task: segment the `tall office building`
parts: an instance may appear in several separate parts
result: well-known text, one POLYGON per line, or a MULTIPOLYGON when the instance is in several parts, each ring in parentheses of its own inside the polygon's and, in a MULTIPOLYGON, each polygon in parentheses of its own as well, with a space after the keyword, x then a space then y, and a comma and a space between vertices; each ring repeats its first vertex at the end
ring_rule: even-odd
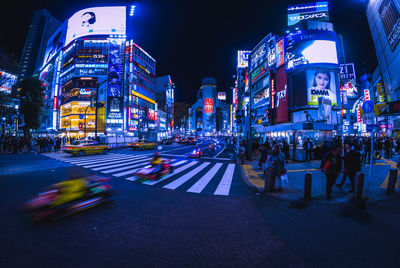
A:
POLYGON ((47 43, 50 38, 57 29, 61 26, 61 22, 52 16, 48 10, 44 9, 41 9, 34 12, 32 19, 21 56, 17 74, 18 76, 18 81, 30 76, 38 72, 42 65, 47 43))
POLYGON ((156 79, 156 87, 155 91, 156 95, 156 101, 158 104, 158 109, 164 111, 166 114, 167 120, 167 124, 166 126, 167 130, 171 130, 173 126, 174 110, 174 92, 175 86, 169 74, 164 76, 158 77, 156 79))

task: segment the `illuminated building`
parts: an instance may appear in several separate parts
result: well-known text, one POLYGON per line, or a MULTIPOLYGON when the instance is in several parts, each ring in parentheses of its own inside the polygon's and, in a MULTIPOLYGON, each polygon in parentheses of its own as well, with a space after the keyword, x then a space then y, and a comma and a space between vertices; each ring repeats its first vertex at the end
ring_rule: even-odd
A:
POLYGON ((377 105, 375 114, 379 115, 376 119, 381 131, 389 135, 393 135, 400 136, 400 116, 397 115, 400 113, 400 24, 400 5, 399 1, 393 0, 375 0, 373 1, 367 1, 366 8, 367 17, 372 36, 375 47, 378 64, 378 70, 375 71, 371 86, 377 97, 375 103, 377 105))
POLYGON ((41 9, 34 12, 26 39, 20 60, 17 73, 18 81, 20 81, 25 78, 27 78, 38 72, 42 64, 45 53, 46 45, 49 39, 53 34, 60 26, 61 22, 52 16, 48 10, 44 9, 41 9))
POLYGON ((248 119, 247 114, 248 109, 249 91, 248 66, 248 62, 251 51, 237 51, 237 73, 236 77, 235 86, 232 90, 232 127, 232 131, 241 134, 241 133, 246 134, 246 119, 248 119))
POLYGON ((0 134, 14 134, 18 127, 18 112, 20 103, 18 98, 11 98, 11 93, 12 89, 16 83, 17 79, 16 75, 10 73, 2 70, 0 70, 0 93, 4 96, 0 100, 0 109, 4 112, 0 118, 0 130, 1 128, 0 134))
POLYGON ((174 104, 175 86, 172 80, 170 75, 164 75, 166 76, 156 77, 156 87, 155 91, 156 97, 156 101, 158 105, 158 110, 163 110, 166 114, 166 119, 167 121, 166 130, 170 132, 173 128, 174 121, 174 104))
POLYGON ((131 40, 126 37, 126 25, 127 9, 124 5, 123 6, 97 7, 80 10, 71 16, 53 35, 48 42, 42 68, 39 77, 47 85, 45 109, 42 119, 42 129, 61 131, 67 135, 81 137, 86 136, 114 134, 125 134, 137 136, 155 129, 155 123, 156 119, 154 90, 155 86, 155 60, 146 52, 131 40))
POLYGON ((198 92, 197 101, 189 109, 189 120, 190 130, 192 133, 201 132, 206 135, 227 134, 229 129, 230 121, 230 106, 226 104, 224 100, 218 99, 217 87, 215 78, 207 77, 202 80, 202 85, 198 92))

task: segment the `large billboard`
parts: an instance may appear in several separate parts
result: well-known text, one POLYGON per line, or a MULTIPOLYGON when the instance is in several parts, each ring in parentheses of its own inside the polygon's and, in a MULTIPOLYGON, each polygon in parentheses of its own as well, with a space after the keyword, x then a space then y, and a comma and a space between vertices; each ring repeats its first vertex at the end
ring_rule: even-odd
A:
POLYGON ((250 70, 252 71, 255 69, 265 61, 267 60, 267 64, 270 68, 274 63, 275 65, 275 36, 272 36, 272 34, 269 34, 253 49, 250 55, 250 70))
POLYGON ((7 94, 11 94, 12 88, 12 86, 16 84, 17 77, 15 75, 2 71, 0 71, 0 92, 3 92, 7 94))
POLYGON ((354 64, 353 63, 349 63, 347 64, 340 64, 339 69, 340 84, 341 90, 346 96, 348 98, 353 99, 358 98, 358 93, 356 79, 354 64))
POLYGON ((333 107, 337 105, 336 84, 335 73, 330 71, 322 70, 306 70, 307 82, 307 87, 308 105, 318 106, 318 98, 322 97, 324 99, 329 99, 333 107))
POLYGON ((325 21, 329 21, 329 10, 327 1, 319 1, 313 3, 294 5, 290 5, 288 8, 288 27, 293 26, 300 22, 300 21, 311 20, 325 21))
POLYGON ((68 20, 68 24, 66 38, 65 43, 68 44, 73 40, 80 37, 91 35, 126 35, 126 6, 115 6, 113 7, 97 7, 84 9, 77 12, 68 20))
POLYGON ((57 54, 57 52, 63 48, 65 43, 67 27, 67 23, 65 22, 52 36, 52 37, 48 40, 44 59, 43 64, 43 66, 47 64, 53 57, 53 56, 57 54))
POLYGON ((383 0, 379 9, 379 15, 381 19, 390 47, 392 51, 396 48, 400 40, 400 16, 399 11, 395 4, 393 0, 383 0))
POLYGON ((285 38, 286 52, 286 69, 289 70, 293 68, 311 64, 331 64, 338 65, 338 60, 336 44, 336 33, 331 31, 311 30, 306 31, 299 31, 295 33, 287 35, 285 38))
POLYGON ((251 51, 238 51, 238 61, 237 68, 244 68, 248 67, 248 62, 251 51))

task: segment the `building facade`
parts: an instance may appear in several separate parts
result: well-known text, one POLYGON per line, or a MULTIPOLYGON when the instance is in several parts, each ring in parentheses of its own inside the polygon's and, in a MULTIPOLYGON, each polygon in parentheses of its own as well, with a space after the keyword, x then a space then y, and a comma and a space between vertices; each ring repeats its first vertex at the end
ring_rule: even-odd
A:
POLYGON ((25 42, 23 50, 20 59, 17 75, 19 81, 25 78, 29 77, 38 72, 43 62, 45 55, 46 45, 51 36, 53 35, 60 26, 61 22, 52 16, 49 11, 45 9, 41 9, 34 12, 25 42))
POLYGON ((173 129, 174 121, 173 122, 174 116, 174 108, 175 90, 175 86, 172 80, 170 74, 165 76, 157 77, 156 80, 156 88, 155 92, 156 96, 156 101, 158 105, 158 110, 162 110, 166 114, 167 126, 166 124, 167 131, 171 131, 173 129))
POLYGON ((189 128, 192 133, 200 132, 207 136, 230 134, 230 105, 226 104, 225 101, 218 99, 217 86, 215 78, 207 77, 202 80, 202 85, 198 91, 197 100, 189 110, 189 128))
POLYGON ((66 22, 62 24, 48 41, 45 55, 39 77, 47 86, 45 106, 45 111, 42 117, 42 129, 59 131, 69 136, 80 137, 98 135, 129 135, 139 137, 156 130, 156 105, 154 92, 155 86, 155 70, 156 62, 148 53, 126 36, 126 24, 127 11, 125 6, 113 6, 111 7, 97 7, 81 10, 72 15, 66 22))

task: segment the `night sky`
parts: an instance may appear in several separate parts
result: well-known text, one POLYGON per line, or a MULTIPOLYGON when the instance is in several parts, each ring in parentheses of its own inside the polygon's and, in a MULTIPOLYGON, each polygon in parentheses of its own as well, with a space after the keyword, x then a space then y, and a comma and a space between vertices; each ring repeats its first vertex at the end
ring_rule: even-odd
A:
MULTIPOLYGON (((250 50, 264 37, 271 32, 281 35, 285 32, 287 22, 286 11, 288 4, 304 3, 308 1, 264 0, 228 1, 204 0, 200 1, 184 0, 141 0, 137 5, 134 22, 135 41, 157 60, 157 76, 170 74, 176 86, 176 100, 194 103, 197 91, 201 84, 201 79, 206 76, 213 76, 217 79, 218 90, 230 92, 230 88, 235 84, 232 77, 235 73, 236 57, 236 50, 250 50)), ((88 0, 48 1, 16 0, 7 2, 8 7, 4 9, 0 18, 2 28, 0 36, 0 47, 14 53, 19 57, 22 50, 33 10, 41 8, 46 8, 57 18, 62 21, 67 20, 75 12, 82 8, 105 5, 117 5, 121 3, 129 3, 133 1, 98 1, 88 0)), ((372 72, 377 65, 375 51, 362 2, 362 0, 330 0, 330 21, 334 23, 336 32, 343 34, 347 62, 355 62, 358 74, 364 69, 372 72)))

